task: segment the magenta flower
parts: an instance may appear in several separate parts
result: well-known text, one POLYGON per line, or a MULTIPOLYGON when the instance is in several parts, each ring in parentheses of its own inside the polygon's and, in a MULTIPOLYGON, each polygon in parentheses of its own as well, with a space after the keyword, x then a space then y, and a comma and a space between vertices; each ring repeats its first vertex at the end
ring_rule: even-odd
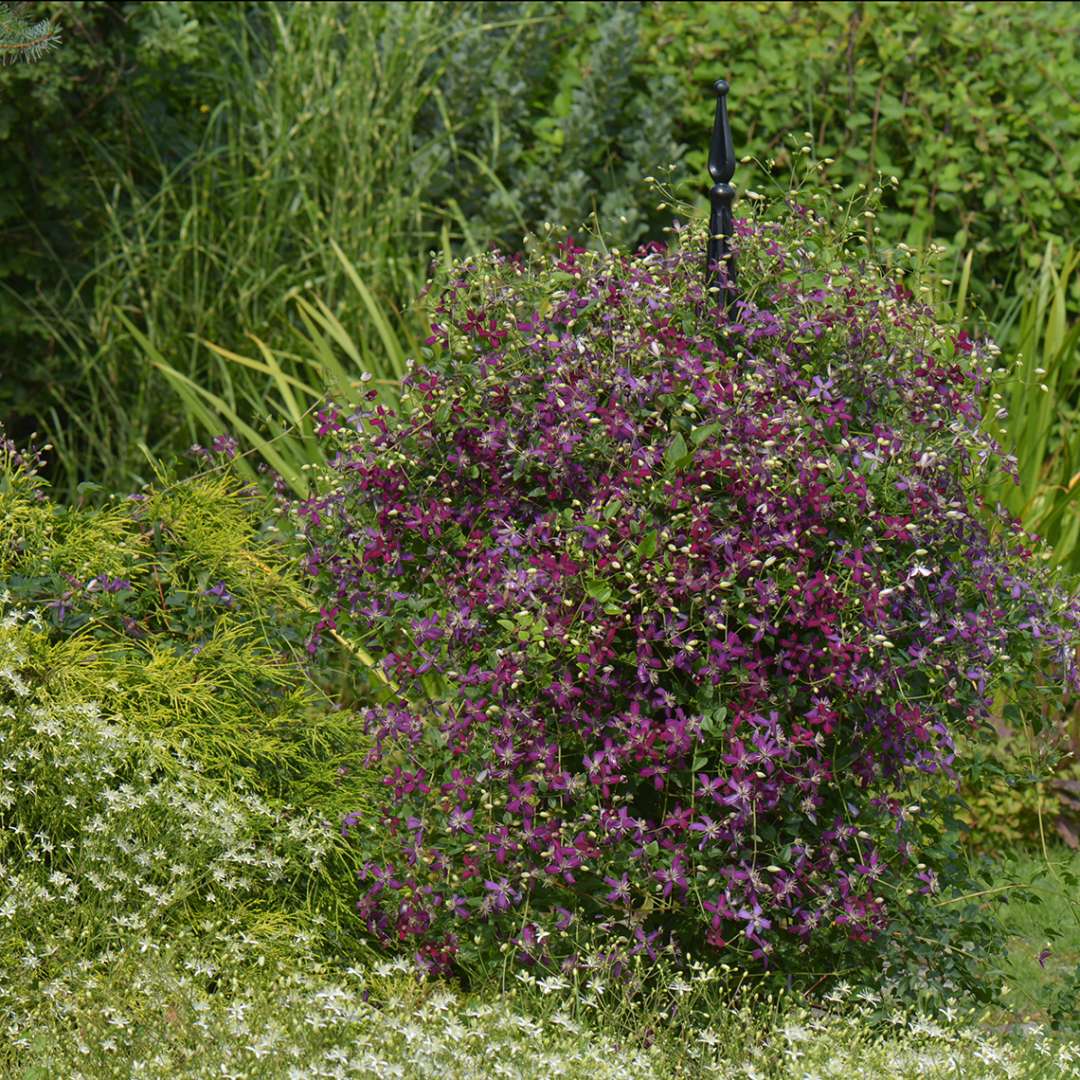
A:
POLYGON ((619 880, 609 877, 604 877, 604 883, 612 889, 604 898, 609 902, 624 905, 629 905, 631 901, 631 886, 628 874, 624 872, 619 880))
POLYGON ((521 893, 511 887, 507 879, 503 878, 497 882, 491 881, 484 881, 484 887, 490 892, 496 911, 507 911, 521 900, 521 893))
POLYGON ((652 876, 658 881, 662 883, 662 896, 666 898, 671 895, 674 888, 685 890, 688 883, 684 870, 682 856, 676 856, 670 867, 666 867, 654 872, 652 876))
POLYGON ((471 824, 474 814, 473 810, 466 810, 458 804, 450 813, 448 817, 448 826, 451 832, 464 832, 470 835, 475 835, 475 831, 471 824))

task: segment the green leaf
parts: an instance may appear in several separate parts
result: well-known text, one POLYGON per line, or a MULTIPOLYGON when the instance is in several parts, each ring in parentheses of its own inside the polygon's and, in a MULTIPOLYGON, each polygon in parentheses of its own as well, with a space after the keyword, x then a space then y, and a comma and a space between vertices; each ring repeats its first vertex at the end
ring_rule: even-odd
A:
POLYGON ((638 555, 643 558, 650 558, 655 554, 658 544, 658 535, 655 529, 647 533, 638 544, 636 550, 638 555))
POLYGON ((680 433, 676 435, 665 454, 664 460, 666 468, 670 470, 676 469, 689 457, 689 452, 685 441, 680 433))
POLYGON ((695 447, 699 446, 722 427, 719 422, 714 422, 692 430, 691 441, 695 447))
POLYGON ((616 499, 607 505, 603 513, 603 516, 605 520, 609 521, 618 513, 622 506, 621 500, 616 499))
POLYGON ((587 582, 585 588, 587 594, 592 598, 602 603, 606 602, 611 596, 611 586, 606 582, 594 579, 587 582))

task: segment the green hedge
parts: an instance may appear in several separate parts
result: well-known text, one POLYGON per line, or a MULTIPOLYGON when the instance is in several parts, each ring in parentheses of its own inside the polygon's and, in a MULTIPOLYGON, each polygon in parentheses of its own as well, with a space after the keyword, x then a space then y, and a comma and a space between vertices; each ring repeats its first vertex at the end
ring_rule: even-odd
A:
POLYGON ((149 3, 51 2, 33 5, 30 14, 57 17, 63 42, 38 62, 0 68, 0 137, 4 153, 0 169, 0 353, 6 366, 17 360, 21 378, 0 382, 0 421, 25 416, 32 427, 53 385, 70 374, 49 359, 54 351, 46 323, 27 317, 26 303, 62 302, 94 263, 110 256, 96 246, 105 227, 109 190, 121 175, 146 188, 195 148, 205 118, 197 111, 200 95, 217 74, 204 57, 220 55, 220 22, 236 4, 185 2, 149 3))
POLYGON ((641 47, 633 66, 643 81, 669 73, 681 83, 676 133, 694 146, 686 160, 696 174, 704 169, 701 103, 711 80, 722 74, 732 82, 732 124, 737 152, 775 159, 777 171, 786 173, 792 147, 785 134, 812 132, 819 155, 837 158, 837 177, 847 186, 871 182, 878 170, 901 181, 879 222, 885 239, 918 245, 932 238, 977 253, 975 280, 1004 279, 1017 256, 1034 266, 1049 237, 1074 238, 1080 199, 1080 111, 1078 107, 1080 7, 1077 3, 920 3, 650 3, 642 11, 641 47))

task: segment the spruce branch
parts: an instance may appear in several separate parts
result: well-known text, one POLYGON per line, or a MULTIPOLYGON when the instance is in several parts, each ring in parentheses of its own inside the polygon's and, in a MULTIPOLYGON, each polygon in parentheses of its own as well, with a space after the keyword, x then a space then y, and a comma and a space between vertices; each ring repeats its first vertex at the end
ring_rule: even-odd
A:
POLYGON ((32 22, 22 14, 26 3, 0 3, 0 63, 9 64, 25 58, 30 63, 41 58, 48 50, 57 46, 61 39, 60 33, 50 18, 32 22))

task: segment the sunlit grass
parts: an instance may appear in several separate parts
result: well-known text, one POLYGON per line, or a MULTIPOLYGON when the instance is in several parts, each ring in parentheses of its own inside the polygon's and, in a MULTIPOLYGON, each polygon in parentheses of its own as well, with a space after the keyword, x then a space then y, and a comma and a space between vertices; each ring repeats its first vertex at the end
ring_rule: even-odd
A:
POLYGON ((1048 849, 1048 858, 1033 852, 1018 852, 1005 855, 996 870, 1001 881, 1019 886, 1007 890, 999 907, 999 917, 1008 934, 1009 954, 1004 1005, 1019 1020, 1046 1021, 1054 1005, 1059 1004, 1068 1011, 1068 997, 1073 997, 1072 1020, 1080 1016, 1080 982, 1069 983, 1080 967, 1080 853, 1061 848, 1048 849))

